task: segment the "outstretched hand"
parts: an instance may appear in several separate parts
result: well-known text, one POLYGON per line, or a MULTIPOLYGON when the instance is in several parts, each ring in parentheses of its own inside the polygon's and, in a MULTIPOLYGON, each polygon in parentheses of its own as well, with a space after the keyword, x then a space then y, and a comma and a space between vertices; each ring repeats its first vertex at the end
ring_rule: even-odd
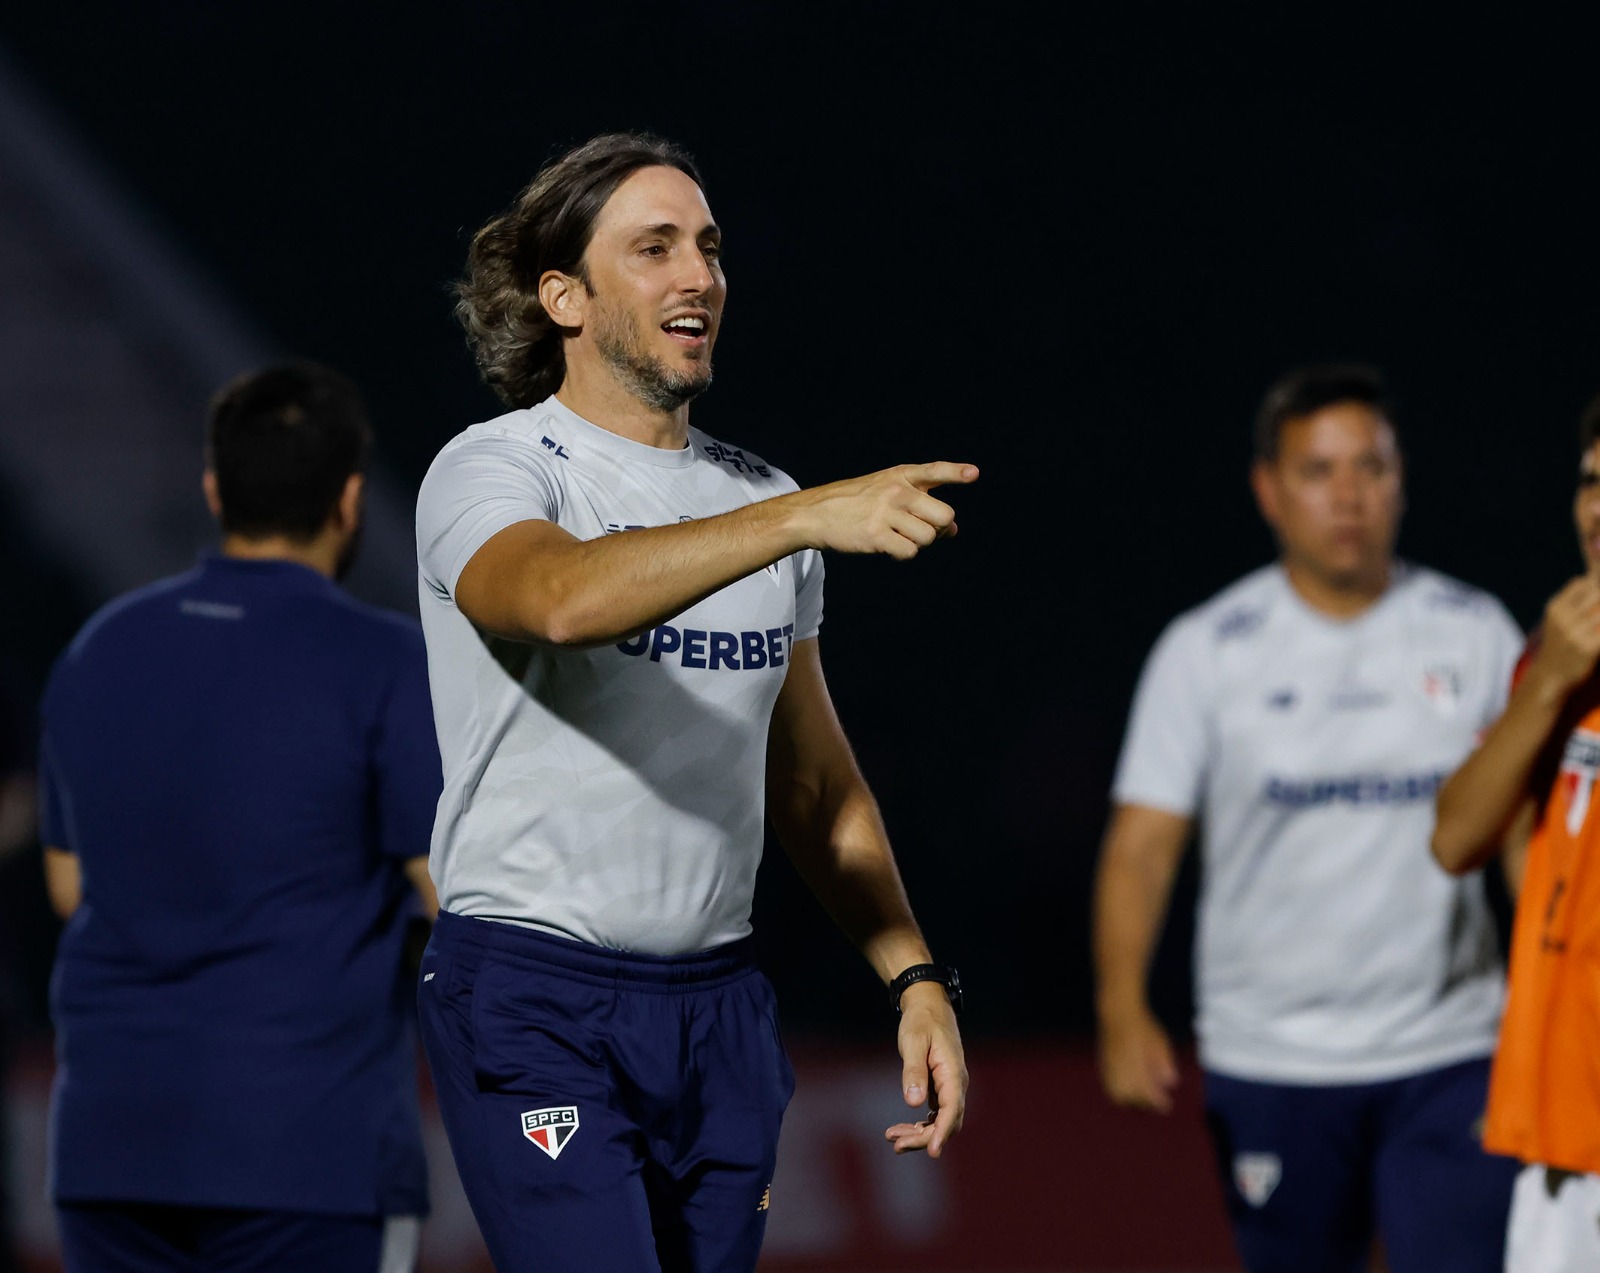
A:
POLYGON ((912 985, 903 994, 898 1043, 903 1064, 902 1087, 905 1103, 914 1108, 927 1107, 927 1116, 920 1121, 897 1124, 886 1129, 885 1137, 897 1154, 925 1150, 932 1159, 940 1156, 950 1138, 960 1130, 963 1122, 969 1077, 953 1009, 942 985, 929 982, 912 985))
POLYGON ((806 540, 814 547, 854 553, 881 553, 906 561, 939 539, 957 534, 954 508, 928 493, 935 487, 950 484, 968 484, 978 479, 978 468, 969 464, 937 462, 905 465, 803 491, 796 496, 802 503, 806 540))

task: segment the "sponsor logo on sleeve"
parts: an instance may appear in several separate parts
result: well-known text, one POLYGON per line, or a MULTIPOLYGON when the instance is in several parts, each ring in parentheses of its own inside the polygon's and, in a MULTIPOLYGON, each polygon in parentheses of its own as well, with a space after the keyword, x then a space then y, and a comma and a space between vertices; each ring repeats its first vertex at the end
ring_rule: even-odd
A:
POLYGON ((552 1159, 556 1159, 575 1134, 579 1126, 579 1115, 576 1106, 546 1107, 521 1114, 522 1131, 525 1137, 538 1147, 552 1159))
POLYGON ((553 439, 544 435, 540 440, 542 446, 557 457, 564 459, 570 458, 569 454, 563 446, 553 439))
POLYGON ((1236 1155, 1233 1166, 1234 1180, 1240 1194, 1252 1207, 1259 1208, 1265 1205, 1281 1181, 1282 1173, 1282 1162, 1277 1154, 1259 1152, 1247 1152, 1236 1155))

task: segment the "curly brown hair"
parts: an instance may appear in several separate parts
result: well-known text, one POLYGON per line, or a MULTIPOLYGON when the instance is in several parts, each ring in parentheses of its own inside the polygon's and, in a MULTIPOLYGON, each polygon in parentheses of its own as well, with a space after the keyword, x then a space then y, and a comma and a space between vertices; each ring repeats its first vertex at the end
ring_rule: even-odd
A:
POLYGON ((692 156, 675 143, 644 133, 612 133, 595 137, 544 167, 511 206, 476 232, 469 251, 466 275, 455 286, 456 312, 484 380, 508 406, 526 408, 554 394, 565 374, 561 332, 546 313, 536 291, 541 274, 554 269, 589 282, 582 261, 602 208, 621 184, 637 170, 657 166, 674 166, 704 188, 692 156))

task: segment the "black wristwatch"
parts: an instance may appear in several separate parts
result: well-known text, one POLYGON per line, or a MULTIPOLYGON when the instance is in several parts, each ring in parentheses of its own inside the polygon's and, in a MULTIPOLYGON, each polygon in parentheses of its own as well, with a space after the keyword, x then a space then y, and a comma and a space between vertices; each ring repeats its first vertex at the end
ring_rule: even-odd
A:
POLYGON ((890 983, 889 990, 891 1002, 897 1014, 901 1011, 900 997, 909 986, 922 981, 936 981, 944 987, 954 1012, 959 1014, 962 1006, 962 992, 958 973, 954 967, 927 963, 914 965, 904 970, 890 983))

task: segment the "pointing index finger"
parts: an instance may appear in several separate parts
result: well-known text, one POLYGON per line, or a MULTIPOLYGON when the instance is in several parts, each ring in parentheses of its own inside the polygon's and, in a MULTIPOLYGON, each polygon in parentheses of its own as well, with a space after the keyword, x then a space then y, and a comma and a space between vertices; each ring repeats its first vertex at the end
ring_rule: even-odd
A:
POLYGON ((907 479, 911 484, 925 491, 934 487, 947 484, 968 484, 978 479, 979 471, 975 465, 949 462, 933 462, 908 466, 907 479))

